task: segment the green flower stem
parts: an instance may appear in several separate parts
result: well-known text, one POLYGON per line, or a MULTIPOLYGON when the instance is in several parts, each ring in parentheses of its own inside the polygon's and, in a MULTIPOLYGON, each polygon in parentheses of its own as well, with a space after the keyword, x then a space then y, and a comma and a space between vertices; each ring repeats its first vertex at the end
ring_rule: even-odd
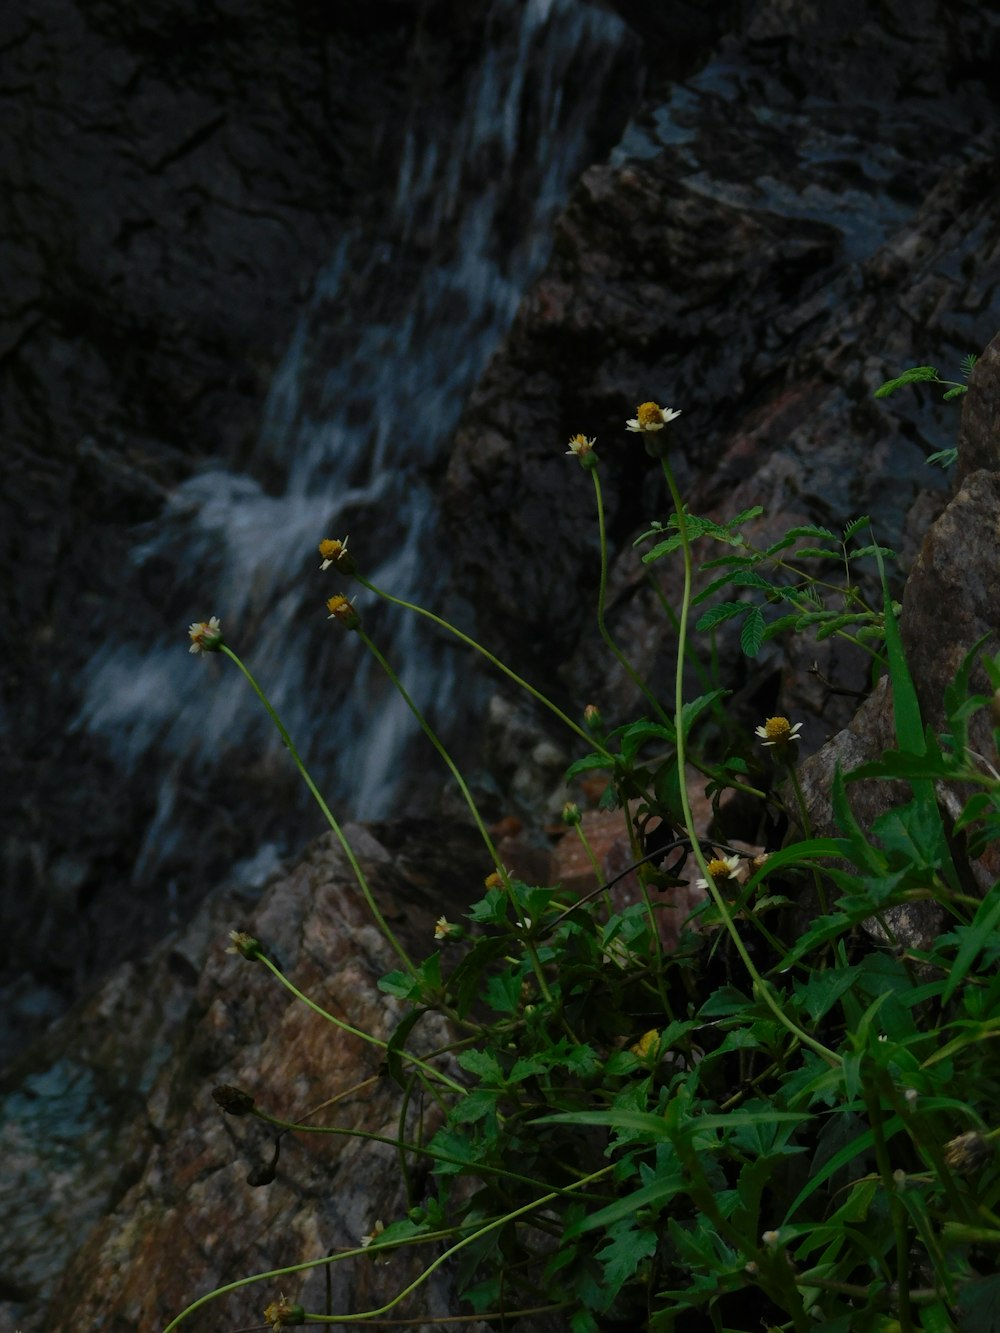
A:
POLYGON ((401 696, 429 740, 444 761, 459 787, 498 874, 506 883, 508 876, 467 784, 459 769, 425 717, 405 688, 398 676, 379 649, 360 626, 354 630, 386 674, 394 687, 401 696))
MULTIPOLYGON (((369 1248, 358 1246, 341 1250, 316 1259, 244 1277, 210 1291, 189 1305, 164 1328, 163 1333, 171 1333, 192 1314, 217 1299, 254 1284, 310 1271, 317 1268, 327 1266, 345 1259, 369 1254, 369 1248)), ((387 1250, 410 1244, 435 1242, 453 1236, 455 1228, 407 1237, 394 1242, 388 1242, 380 1248, 387 1250)))
MULTIPOLYGON (((469 1168, 469 1160, 447 1154, 421 1144, 413 1143, 368 1131, 340 1126, 319 1126, 285 1120, 254 1107, 252 1114, 258 1119, 284 1131, 358 1138, 411 1152, 433 1160, 469 1168)), ((475 1163, 476 1171, 538 1188, 539 1182, 531 1177, 490 1165, 478 1159, 475 1163)), ((575 1194, 581 1185, 597 1177, 587 1176, 567 1187, 550 1187, 549 1198, 575 1194)), ((587 1196, 590 1200, 605 1203, 612 1201, 605 1195, 587 1196)))
MULTIPOLYGON (((596 879, 599 886, 603 881, 603 872, 585 832, 582 826, 582 822, 578 822, 573 825, 577 836, 587 856, 596 879)), ((610 918, 613 913, 613 905, 609 889, 605 889, 603 895, 606 910, 610 918)))
MULTIPOLYGON (((369 1044, 388 1051, 389 1043, 363 1031, 336 1017, 324 1009, 297 988, 265 954, 261 953, 257 958, 297 999, 319 1016, 345 1032, 369 1044)), ((468 1094, 468 1089, 414 1055, 404 1050, 399 1050, 400 1056, 435 1081, 464 1096, 468 1094)))
POLYGON ((423 616, 481 655, 497 669, 546 708, 564 725, 589 746, 611 760, 615 757, 588 732, 574 721, 553 702, 509 667, 485 647, 443 618, 423 607, 388 593, 356 572, 353 577, 364 587, 385 601, 423 616))
POLYGON ((770 987, 753 964, 723 897, 709 872, 694 823, 685 779, 686 743, 683 728, 683 682, 684 650, 690 613, 692 590, 692 555, 684 508, 672 472, 666 459, 661 456, 661 463, 675 509, 683 553, 684 583, 679 625, 680 642, 675 673, 675 720, 678 770, 680 779, 678 784, 685 825, 691 844, 691 850, 706 882, 727 931, 752 980, 754 992, 761 998, 782 1025, 805 1045, 819 1055, 832 1067, 839 1067, 842 1062, 839 1056, 817 1041, 788 1018, 772 994, 770 987))
MULTIPOLYGON (((444 761, 459 787, 491 858, 501 879, 510 891, 510 877, 487 830, 474 798, 461 772, 440 740, 382 653, 360 626, 354 630, 379 664, 414 716, 423 731, 444 761)), ((524 942, 543 996, 548 1003, 553 1002, 536 950, 530 940, 524 942)))
POLYGON ((621 665, 633 683, 645 697, 661 721, 669 725, 670 719, 651 690, 613 639, 605 624, 605 612, 608 572, 608 554, 602 490, 597 469, 589 471, 593 481, 597 507, 600 547, 600 576, 597 615, 598 627, 602 639, 621 665))
POLYGON ((389 926, 379 908, 369 886, 365 875, 346 837, 304 764, 290 736, 280 718, 252 674, 239 657, 226 644, 221 644, 219 650, 234 662, 243 674, 257 695, 274 724, 309 790, 316 801, 346 856, 368 906, 380 930, 411 976, 416 977, 417 973, 413 963, 389 926))
MULTIPOLYGON (((491 1233, 545 1206, 560 1196, 556 1193, 549 1193, 481 1227, 450 1247, 427 1266, 422 1273, 385 1305, 359 1314, 323 1316, 307 1314, 307 1322, 332 1324, 365 1322, 391 1310, 425 1282, 436 1270, 449 1261, 462 1250, 491 1233)), ((600 1169, 569 1189, 574 1190, 614 1170, 614 1164, 600 1169)))
MULTIPOLYGON (((812 826, 797 769, 790 754, 788 760, 788 767, 791 781, 795 795, 796 804, 803 834, 809 840, 812 836, 812 826)), ((828 911, 826 895, 818 869, 813 865, 812 870, 814 883, 821 912, 825 916, 828 911)))
POLYGON ((884 1124, 880 1100, 875 1089, 863 1079, 862 1092, 873 1136, 876 1160, 885 1197, 888 1203, 896 1246, 896 1285, 900 1323, 904 1329, 913 1328, 909 1297, 909 1238, 905 1212, 893 1174, 884 1132, 884 1124))

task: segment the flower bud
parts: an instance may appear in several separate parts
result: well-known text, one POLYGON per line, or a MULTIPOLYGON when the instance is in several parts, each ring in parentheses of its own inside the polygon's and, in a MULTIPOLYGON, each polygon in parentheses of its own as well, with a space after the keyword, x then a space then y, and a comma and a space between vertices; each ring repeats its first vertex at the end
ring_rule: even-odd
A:
POLYGON ((349 600, 338 593, 327 600, 326 605, 327 609, 330 613, 328 619, 335 619, 347 630, 357 629, 360 625, 360 617, 349 600))
POLYGON ((252 1113, 255 1105, 255 1098, 242 1089, 231 1085, 219 1085, 213 1089, 212 1096, 217 1105, 226 1113, 235 1116, 242 1116, 252 1113))
POLYGON ((582 816, 578 805, 574 802, 567 801, 562 809, 562 820, 568 827, 572 827, 580 825, 582 816))

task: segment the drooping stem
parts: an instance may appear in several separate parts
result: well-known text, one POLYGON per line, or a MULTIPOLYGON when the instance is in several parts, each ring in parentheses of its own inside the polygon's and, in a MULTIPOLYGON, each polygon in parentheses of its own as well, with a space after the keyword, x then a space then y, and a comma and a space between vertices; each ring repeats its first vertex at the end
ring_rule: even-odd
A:
POLYGON ((661 463, 675 509, 683 556, 683 593, 678 625, 679 643, 675 673, 675 718, 679 793, 684 820, 692 851, 725 927, 753 983, 754 993, 760 997, 784 1027, 834 1068, 842 1064, 838 1055, 814 1039, 787 1016, 772 994, 770 987, 754 965, 732 917, 727 904, 710 873, 694 824, 685 778, 686 744, 683 726, 683 696, 684 652, 691 606, 693 560, 684 507, 671 469, 665 457, 661 457, 661 463))
POLYGON ((363 870, 353 850, 342 829, 308 771, 282 721, 252 674, 240 658, 226 644, 221 644, 218 649, 234 662, 243 674, 257 695, 275 726, 303 779, 336 837, 351 867, 367 905, 383 935, 410 974, 416 976, 416 969, 405 950, 389 926, 378 906, 363 870))

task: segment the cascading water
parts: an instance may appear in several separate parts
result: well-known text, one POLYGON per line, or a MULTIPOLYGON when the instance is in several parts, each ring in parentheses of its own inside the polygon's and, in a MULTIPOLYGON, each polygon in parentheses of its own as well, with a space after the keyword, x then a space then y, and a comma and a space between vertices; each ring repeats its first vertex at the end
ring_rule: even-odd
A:
MULTIPOLYGON (((548 253, 552 218, 605 128, 595 124, 602 90, 622 67, 630 38, 616 16, 575 0, 494 0, 482 59, 468 80, 464 115, 444 128, 415 108, 405 135, 394 202, 378 226, 344 234, 314 291, 272 385, 256 449, 240 474, 217 464, 178 487, 157 524, 137 532, 132 557, 138 568, 168 566, 190 621, 220 615, 227 638, 251 665, 338 811, 371 818, 405 808, 406 751, 416 724, 358 641, 324 620, 323 601, 345 581, 319 573, 318 540, 347 535, 366 576, 390 591, 431 605, 447 558, 434 542, 435 506, 430 470, 440 456, 472 387, 548 253)), ((214 773, 231 761, 234 745, 274 752, 281 746, 246 685, 227 662, 188 658, 183 623, 164 624, 155 642, 110 642, 91 664, 78 726, 106 736, 129 771, 158 774, 158 807, 138 858, 135 879, 147 879, 189 831, 175 813, 178 788, 209 790, 214 773)), ((367 627, 421 707, 448 733, 472 673, 457 670, 454 654, 415 617, 391 613, 364 594, 357 604, 367 627)), ((623 104, 611 132, 622 125, 630 108, 623 104)))

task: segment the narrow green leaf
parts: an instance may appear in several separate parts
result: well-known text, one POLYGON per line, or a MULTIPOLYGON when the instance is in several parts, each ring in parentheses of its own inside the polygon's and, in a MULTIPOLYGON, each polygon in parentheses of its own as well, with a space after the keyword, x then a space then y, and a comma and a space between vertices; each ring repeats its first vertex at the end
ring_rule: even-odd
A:
POLYGON ((1000 922, 1000 882, 989 891, 980 904, 953 964, 942 1000, 946 1004, 963 980, 976 957, 986 945, 994 942, 992 937, 1000 922))
POLYGON ((760 649, 764 640, 765 623, 764 618, 759 608, 754 606, 749 610, 742 627, 740 639, 741 649, 746 656, 752 658, 756 656, 760 649))

